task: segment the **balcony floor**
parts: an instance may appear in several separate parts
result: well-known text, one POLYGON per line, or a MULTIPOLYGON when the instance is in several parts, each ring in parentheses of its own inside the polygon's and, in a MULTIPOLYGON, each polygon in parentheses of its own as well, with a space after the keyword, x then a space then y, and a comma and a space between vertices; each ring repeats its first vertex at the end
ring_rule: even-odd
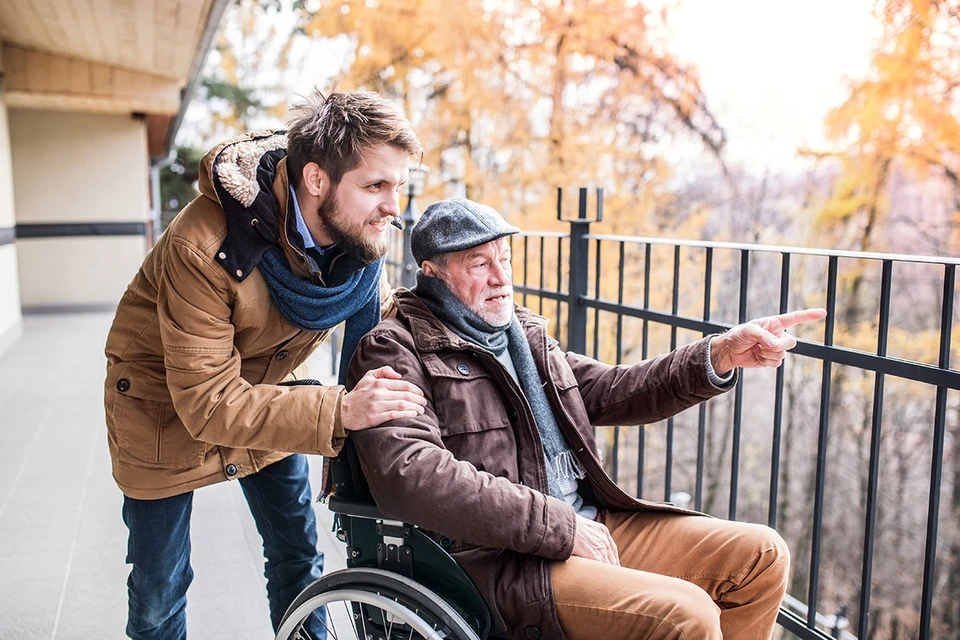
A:
MULTIPOLYGON (((26 315, 23 337, 0 357, 0 636, 2 640, 53 639, 87 640, 123 637, 126 617, 126 530, 120 517, 122 497, 111 476, 103 416, 102 385, 105 364, 103 348, 112 313, 26 315)), ((265 595, 260 540, 238 485, 230 481, 196 492, 192 531, 194 582, 188 594, 188 636, 206 639, 261 640, 272 637, 265 595)), ((324 505, 316 504, 321 544, 328 571, 344 567, 344 546, 330 533, 331 515, 324 505)), ((330 372, 324 349, 312 361, 314 376, 330 372)), ((313 458, 311 475, 315 491, 320 484, 320 458, 313 458)))

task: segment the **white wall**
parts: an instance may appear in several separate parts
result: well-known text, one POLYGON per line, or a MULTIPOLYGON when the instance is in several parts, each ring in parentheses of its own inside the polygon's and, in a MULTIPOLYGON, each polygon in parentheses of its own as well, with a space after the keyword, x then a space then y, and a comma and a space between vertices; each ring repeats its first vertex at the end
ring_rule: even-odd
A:
MULTIPOLYGON (((128 116, 11 109, 9 113, 16 219, 17 225, 32 224, 127 222, 146 223, 149 211, 149 168, 145 125, 141 120, 128 116)), ((79 235, 59 238, 17 238, 21 301, 24 308, 109 306, 116 303, 139 266, 146 249, 145 236, 90 236, 79 235)))
MULTIPOLYGON (((0 244, 0 356, 21 334, 22 323, 18 280, 17 249, 14 242, 0 244)), ((14 203, 7 111, 4 100, 2 85, 0 85, 0 237, 9 237, 15 224, 14 203)), ((0 57, 0 74, 3 70, 2 56, 0 57)))

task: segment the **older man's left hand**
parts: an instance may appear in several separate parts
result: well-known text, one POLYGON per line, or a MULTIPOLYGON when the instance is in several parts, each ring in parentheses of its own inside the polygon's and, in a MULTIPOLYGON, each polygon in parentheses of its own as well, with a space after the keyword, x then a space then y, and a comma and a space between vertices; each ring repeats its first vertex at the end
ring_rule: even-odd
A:
POLYGON ((780 315, 761 318, 736 326, 729 331, 712 339, 710 352, 711 362, 716 373, 723 377, 735 368, 779 367, 788 351, 796 346, 797 340, 786 331, 801 323, 823 319, 826 315, 825 309, 806 309, 780 315))

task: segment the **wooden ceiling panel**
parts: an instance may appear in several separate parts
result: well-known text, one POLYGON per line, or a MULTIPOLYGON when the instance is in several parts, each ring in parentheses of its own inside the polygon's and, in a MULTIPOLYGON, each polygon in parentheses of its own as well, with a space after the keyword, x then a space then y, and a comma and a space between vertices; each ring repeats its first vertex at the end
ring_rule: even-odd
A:
POLYGON ((176 80, 105 65, 7 46, 2 49, 5 73, 5 100, 8 106, 34 106, 41 108, 72 105, 78 109, 93 105, 95 111, 119 111, 170 114, 176 113, 179 107, 180 85, 176 80))
POLYGON ((174 79, 182 83, 186 81, 214 0, 0 0, 0 41, 26 49, 94 62, 174 79))

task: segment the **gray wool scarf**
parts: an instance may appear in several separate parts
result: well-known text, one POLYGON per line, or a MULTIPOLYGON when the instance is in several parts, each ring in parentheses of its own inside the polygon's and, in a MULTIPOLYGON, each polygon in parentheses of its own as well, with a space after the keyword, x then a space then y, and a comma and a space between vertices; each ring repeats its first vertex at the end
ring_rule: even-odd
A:
POLYGON ((583 479, 585 470, 566 443, 549 403, 526 336, 516 316, 512 314, 510 323, 500 326, 491 325, 478 316, 459 300, 439 278, 425 276, 421 270, 417 274, 417 284, 412 290, 437 317, 457 335, 499 357, 507 349, 516 370, 518 380, 533 414, 544 449, 549 493, 554 498, 564 500, 564 493, 560 487, 559 480, 583 479))

